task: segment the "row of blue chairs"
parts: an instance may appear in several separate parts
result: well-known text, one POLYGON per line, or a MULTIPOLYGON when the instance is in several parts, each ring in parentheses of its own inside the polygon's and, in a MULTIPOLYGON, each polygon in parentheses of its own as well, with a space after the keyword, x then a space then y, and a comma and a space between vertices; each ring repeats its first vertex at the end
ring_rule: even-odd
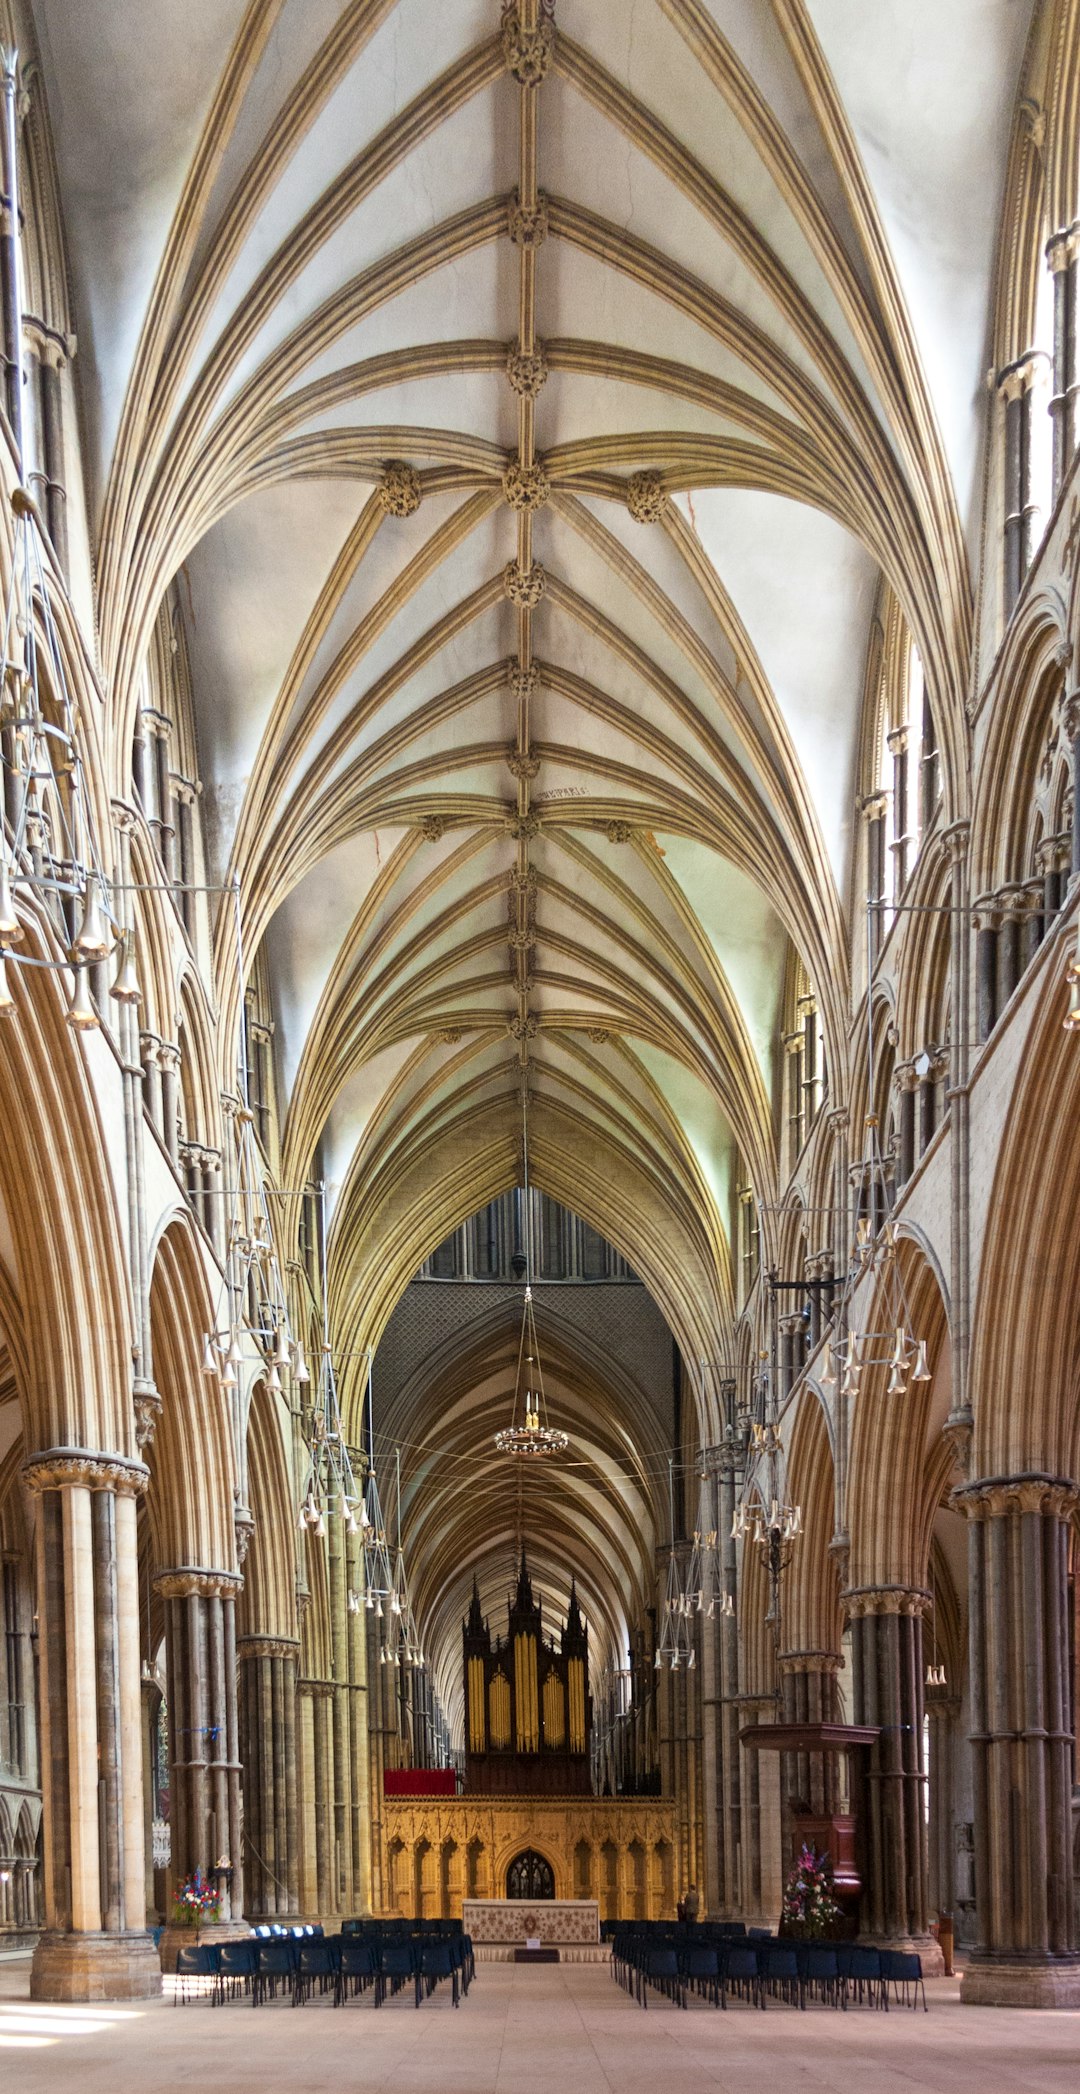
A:
POLYGON ((776 1939, 716 1942, 678 1940, 665 1943, 630 1933, 614 1937, 612 1956, 613 1976, 646 2008, 650 1987, 685 2009, 690 1991, 726 2009, 729 1993, 764 2011, 770 1997, 804 2010, 812 1999, 839 2009, 863 2003, 888 2011, 891 1995, 895 2003, 928 2009, 920 1959, 916 1953, 889 1950, 863 1944, 795 1942, 776 1939))
POLYGON ((324 1998, 332 1993, 335 2007, 371 1989, 374 2006, 411 1985, 417 2009, 423 1996, 430 1998, 441 1981, 449 1979, 454 2008, 468 1991, 475 1973, 471 1940, 462 1933, 453 1938, 414 1937, 377 1946, 354 1936, 328 1936, 281 1930, 277 1933, 217 1944, 199 1944, 179 1949, 176 1962, 174 2004, 186 2004, 191 1997, 208 1998, 214 2007, 238 1998, 248 1998, 254 2007, 286 1994, 294 2007, 305 2004, 317 1992, 324 1998))

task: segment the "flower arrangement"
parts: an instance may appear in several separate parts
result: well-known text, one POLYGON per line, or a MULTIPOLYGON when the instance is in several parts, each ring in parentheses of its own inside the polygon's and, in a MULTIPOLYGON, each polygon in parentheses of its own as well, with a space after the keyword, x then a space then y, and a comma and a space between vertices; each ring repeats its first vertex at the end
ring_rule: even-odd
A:
POLYGON ((220 1901, 218 1888, 199 1868, 194 1873, 183 1879, 174 1892, 174 1915, 177 1922, 198 1928, 200 1922, 214 1922, 220 1917, 220 1901))
POLYGON ((831 1934, 842 1912, 833 1894, 833 1865, 828 1853, 821 1854, 805 1843, 785 1887, 782 1912, 783 1920, 791 1931, 796 1930, 806 1938, 823 1938, 831 1934))

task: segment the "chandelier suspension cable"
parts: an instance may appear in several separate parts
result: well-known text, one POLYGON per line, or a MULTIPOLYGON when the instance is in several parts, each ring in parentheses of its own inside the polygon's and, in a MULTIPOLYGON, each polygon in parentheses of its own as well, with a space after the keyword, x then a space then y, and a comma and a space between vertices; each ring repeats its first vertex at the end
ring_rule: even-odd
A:
POLYGON ((529 1164, 528 1153, 528 1077, 523 1069, 521 1079, 522 1135, 522 1170, 524 1209, 524 1253, 525 1281, 511 1424, 495 1434, 495 1444, 499 1454, 536 1459, 564 1453, 569 1445, 569 1435, 549 1425, 533 1299, 529 1164))

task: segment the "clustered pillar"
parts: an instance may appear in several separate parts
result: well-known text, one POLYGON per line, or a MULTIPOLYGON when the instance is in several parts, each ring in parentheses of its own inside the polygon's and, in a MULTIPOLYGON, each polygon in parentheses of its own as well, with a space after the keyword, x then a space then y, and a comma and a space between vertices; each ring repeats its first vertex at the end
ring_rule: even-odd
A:
POLYGON ((1080 2006, 1080 1970, 1072 1899, 1072 1728, 1070 1694, 1067 1564, 1068 1528, 1080 1500, 1074 1483, 1046 1476, 1027 1475, 972 1484, 956 1492, 955 1502, 969 1519, 969 1602, 977 1937, 961 1991, 967 2002, 1029 2006, 1080 2006))
POLYGON ((237 1698, 236 1599, 242 1582, 237 1573, 182 1567, 161 1572, 154 1582, 165 1608, 170 1748, 171 1875, 173 1887, 197 1870, 210 1875, 219 1892, 219 1929, 234 1929, 242 1914, 241 1787, 237 1698))
POLYGON ((896 1585, 852 1590, 844 1596, 851 1622, 855 1722, 879 1727, 879 1737, 870 1752, 864 1788, 861 1836, 864 1881, 862 1931, 884 1942, 915 1943, 928 1973, 942 1969, 941 1953, 928 1930, 928 1848, 925 1811, 926 1773, 923 1762, 923 1689, 922 1614, 928 1594, 896 1585))
POLYGON ((245 1911, 249 1921, 295 1919, 299 1912, 297 1742, 297 1671, 300 1645, 293 1639, 252 1635, 240 1641, 240 1727, 244 1776, 244 1863, 245 1911))
POLYGON ((30 1459, 23 1477, 37 1500, 36 1541, 44 1824, 45 1929, 35 1949, 31 1974, 32 1997, 77 2000, 146 1996, 159 1989, 158 1969, 146 1928, 136 1521, 136 1499, 149 1481, 146 1467, 117 1457, 64 1450, 30 1459))

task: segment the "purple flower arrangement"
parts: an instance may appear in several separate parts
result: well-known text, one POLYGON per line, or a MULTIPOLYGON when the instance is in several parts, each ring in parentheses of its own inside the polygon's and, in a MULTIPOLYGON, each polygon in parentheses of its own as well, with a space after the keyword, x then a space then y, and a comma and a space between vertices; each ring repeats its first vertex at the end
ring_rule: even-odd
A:
POLYGON ((818 1853, 812 1846, 804 1844, 785 1887, 782 1914, 787 1931, 798 1932, 806 1938, 824 1938, 831 1935, 842 1912, 833 1894, 833 1867, 830 1855, 818 1853))
POLYGON ((174 1892, 174 1915, 177 1922, 197 1927, 202 1922, 217 1921, 220 1911, 220 1902, 218 1888, 199 1868, 194 1873, 183 1879, 174 1892))

